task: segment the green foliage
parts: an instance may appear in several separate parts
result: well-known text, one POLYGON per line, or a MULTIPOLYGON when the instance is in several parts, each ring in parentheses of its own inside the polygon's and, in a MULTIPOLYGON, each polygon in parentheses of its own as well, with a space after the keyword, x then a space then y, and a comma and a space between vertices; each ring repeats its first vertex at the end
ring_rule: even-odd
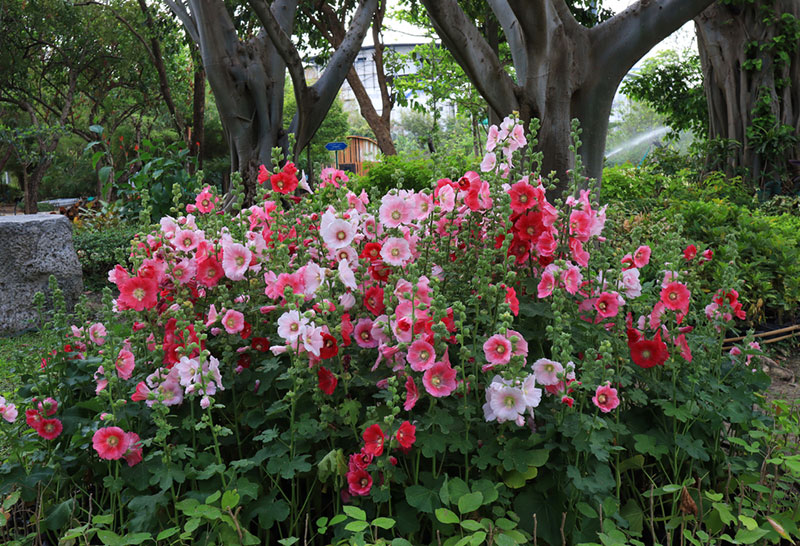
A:
POLYGON ((369 171, 357 184, 366 188, 373 195, 384 195, 390 188, 400 188, 420 190, 428 187, 433 176, 433 163, 430 159, 418 158, 402 155, 382 156, 380 162, 368 163, 369 171))
POLYGON ((99 230, 92 230, 86 229, 76 230, 73 236, 73 244, 82 267, 84 284, 88 290, 99 290, 108 285, 108 272, 112 270, 117 263, 125 263, 130 244, 138 230, 135 226, 122 224, 115 226, 106 226, 99 230))
POLYGON ((707 135, 708 109, 702 83, 702 73, 698 55, 687 52, 679 53, 673 50, 665 50, 644 61, 638 73, 627 78, 623 83, 621 89, 624 94, 636 100, 646 102, 657 112, 665 117, 667 123, 674 132, 691 131, 697 135, 707 135))

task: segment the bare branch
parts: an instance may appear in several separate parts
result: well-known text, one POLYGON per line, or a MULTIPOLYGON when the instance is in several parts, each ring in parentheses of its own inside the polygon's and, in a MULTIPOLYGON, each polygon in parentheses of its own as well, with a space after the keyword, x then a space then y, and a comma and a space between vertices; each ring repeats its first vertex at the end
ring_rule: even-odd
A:
POLYGON ((278 21, 265 0, 247 0, 261 22, 271 41, 286 63, 294 87, 295 93, 298 97, 298 110, 300 102, 299 97, 305 94, 307 86, 302 61, 296 48, 284 29, 278 21))
POLYGON ((488 0, 489 5, 500 23, 509 45, 516 73, 518 83, 524 82, 527 76, 528 64, 525 41, 523 33, 518 20, 507 0, 488 0))
POLYGON ((200 40, 198 29, 195 21, 191 14, 188 11, 182 0, 164 0, 164 1, 170 9, 181 21, 186 31, 194 42, 199 44, 200 40))

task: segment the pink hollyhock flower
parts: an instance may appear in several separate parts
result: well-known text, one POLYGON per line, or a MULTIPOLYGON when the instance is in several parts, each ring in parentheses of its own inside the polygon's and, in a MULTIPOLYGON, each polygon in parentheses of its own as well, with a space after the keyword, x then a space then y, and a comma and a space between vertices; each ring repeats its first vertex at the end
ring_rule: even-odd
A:
POLYGON ((373 424, 363 432, 362 437, 365 444, 363 450, 365 453, 373 456, 379 456, 383 453, 385 438, 385 436, 379 424, 373 424))
POLYGON ((205 214, 211 212, 215 207, 216 203, 218 199, 213 197, 210 191, 210 187, 206 186, 197 196, 195 202, 196 209, 201 213, 205 214))
POLYGON ((619 284, 629 298, 635 298, 641 295, 640 270, 635 268, 629 268, 631 269, 624 270, 619 284))
POLYGON ((52 440, 56 438, 61 434, 63 427, 61 421, 55 418, 43 419, 39 422, 38 428, 35 429, 39 436, 47 440, 52 440))
POLYGON ((136 387, 135 391, 131 398, 132 401, 147 401, 152 391, 145 382, 139 382, 136 387))
POLYGON ((552 270, 546 269, 543 273, 540 281, 537 287, 537 295, 539 299, 543 299, 551 295, 555 287, 556 282, 555 277, 552 270))
POLYGON ((423 376, 423 384, 426 390, 431 396, 437 397, 445 397, 451 394, 456 388, 456 370, 451 367, 449 363, 441 362, 437 362, 426 370, 423 376))
POLYGON ((92 440, 93 447, 98 454, 100 458, 108 460, 117 460, 123 457, 128 450, 131 438, 123 430, 118 427, 103 427, 98 429, 94 434, 92 440))
POLYGON ((51 397, 47 397, 44 401, 38 403, 38 409, 40 413, 49 417, 54 415, 57 413, 59 404, 56 400, 51 397))
POLYGON ((355 342, 362 348, 373 348, 378 347, 378 342, 372 335, 372 330, 374 323, 371 319, 365 318, 360 318, 355 326, 354 333, 355 342))
POLYGON ((569 241, 569 247, 572 254, 572 257, 575 262, 582 267, 588 267, 589 261, 590 256, 588 252, 584 249, 581 241, 572 237, 569 241))
POLYGON ((222 264, 223 270, 227 278, 236 281, 243 280, 247 271, 250 266, 252 257, 252 253, 243 245, 227 240, 222 242, 223 255, 222 264))
POLYGON ((105 327, 102 323, 93 323, 89 328, 89 337, 92 342, 100 346, 102 346, 105 342, 105 336, 107 335, 107 331, 105 327))
POLYGON ((368 495, 371 489, 373 482, 371 475, 364 469, 350 470, 346 475, 348 484, 348 490, 351 495, 365 496, 368 495))
POLYGON ((689 363, 692 361, 692 354, 685 335, 680 333, 674 340, 674 344, 681 349, 680 355, 689 363))
POLYGON ((643 245, 638 248, 633 255, 633 263, 636 268, 641 268, 647 265, 649 262, 651 254, 651 250, 649 246, 643 245))
POLYGON ((384 262, 393 266, 404 266, 411 257, 410 247, 408 243, 405 239, 396 237, 389 237, 383 244, 381 250, 381 256, 384 262))
POLYGON ((135 367, 134 355, 130 350, 122 349, 119 353, 115 363, 116 370, 119 377, 124 380, 129 380, 135 367))
POLYGON ((490 189, 488 181, 478 181, 477 183, 471 184, 466 196, 464 202, 472 211, 491 209, 493 202, 490 195, 490 189))
POLYGON ((532 366, 537 382, 541 385, 555 385, 559 383, 558 375, 564 372, 563 366, 558 362, 543 358, 539 358, 532 366))
POLYGON ((565 286, 566 291, 572 295, 576 294, 582 281, 582 274, 579 268, 573 264, 569 264, 566 269, 561 272, 561 279, 565 286))
POLYGON ((230 309, 225 314, 222 319, 222 324, 228 334, 233 334, 241 332, 244 328, 244 317, 242 313, 236 310, 230 309))
POLYGON ((619 306, 619 295, 616 293, 602 292, 595 302, 594 306, 599 316, 603 318, 611 318, 617 315, 619 306))
POLYGON ((356 229, 350 222, 336 217, 331 213, 327 212, 323 215, 320 230, 320 234, 328 248, 335 250, 349 246, 352 242, 356 234, 356 229))
POLYGON ((513 354, 511 343, 506 337, 500 334, 495 334, 486 340, 483 346, 484 355, 489 364, 481 368, 485 371, 497 365, 507 364, 513 354))
POLYGON ((278 326, 277 334, 290 343, 294 343, 301 334, 303 330, 308 323, 308 319, 300 316, 299 312, 295 310, 291 310, 284 313, 279 317, 277 322, 278 326))
POLYGON ((0 396, 0 416, 5 420, 10 423, 14 423, 18 416, 18 411, 15 405, 7 402, 4 397, 0 396))
POLYGON ((412 207, 412 215, 415 220, 425 220, 433 209, 433 200, 431 196, 425 193, 421 192, 415 194, 414 197, 412 207))
POLYGON ((480 170, 483 172, 488 172, 494 170, 497 164, 497 158, 495 152, 488 152, 484 157, 480 165, 480 170))
POLYGON ((498 143, 499 135, 498 127, 495 125, 491 125, 488 131, 487 140, 485 148, 486 148, 487 152, 492 152, 496 147, 498 143))
POLYGON ((173 266, 172 273, 172 278, 176 281, 182 284, 188 283, 195 277, 197 270, 195 259, 185 258, 173 266))
POLYGON ((552 256, 557 248, 557 242, 554 236, 554 229, 548 229, 542 232, 537 239, 535 247, 539 256, 547 257, 552 256))
POLYGON ((306 351, 307 351, 317 357, 320 357, 320 351, 324 344, 324 340, 322 336, 322 330, 320 327, 316 327, 308 324, 301 335, 301 340, 306 351))
POLYGON ((338 380, 334 374, 324 367, 320 366, 317 371, 318 379, 318 388, 324 393, 331 396, 335 390, 338 383, 338 380))
POLYGON ((449 186, 444 186, 440 191, 438 195, 438 203, 441 208, 443 212, 451 212, 455 207, 455 191, 453 187, 449 186))
POLYGON ((413 218, 414 212, 411 204, 407 202, 405 198, 397 195, 387 194, 381 200, 381 205, 379 209, 379 217, 380 221, 385 227, 394 228, 399 227, 400 225, 409 223, 413 218))
POLYGON ((542 390, 536 387, 536 378, 534 374, 529 374, 522 383, 521 390, 525 404, 529 408, 538 407, 541 401, 543 393, 542 390))
POLYGON ((522 335, 522 334, 514 330, 508 329, 505 336, 511 344, 512 350, 512 354, 515 356, 520 356, 527 357, 528 353, 528 344, 522 335))
POLYGON ((415 405, 419 399, 419 395, 417 386, 414 380, 411 376, 408 376, 405 383, 406 391, 406 396, 405 401, 403 407, 405 411, 410 411, 415 405))
POLYGON ((409 450, 414 444, 416 439, 415 434, 416 427, 408 421, 404 421, 397 430, 395 436, 401 448, 405 451, 409 450))
POLYGON ((136 276, 124 280, 117 284, 121 294, 117 300, 126 308, 141 311, 152 308, 157 304, 158 286, 155 280, 151 278, 144 278, 136 276))
POLYGON ((519 389, 507 385, 492 383, 489 389, 492 393, 489 403, 493 413, 498 422, 512 421, 516 421, 519 416, 525 412, 526 406, 523 394, 519 389))
POLYGON ((673 281, 666 284, 662 289, 660 296, 661 302, 668 308, 672 310, 681 311, 685 314, 688 312, 691 294, 687 287, 683 284, 677 281, 673 281))
POLYGON ((343 284, 348 288, 352 290, 357 290, 357 285, 355 276, 347 261, 343 259, 339 261, 338 268, 339 277, 343 284))
POLYGON ((595 395, 592 399, 592 401, 603 413, 607 413, 613 410, 619 405, 620 401, 617 395, 617 389, 610 387, 610 382, 606 382, 606 384, 597 387, 595 395))
POLYGON ((137 464, 142 461, 143 457, 142 447, 140 441, 140 436, 133 432, 126 433, 128 448, 123 456, 125 459, 129 467, 135 466, 137 464))
POLYGON ((436 355, 433 346, 424 340, 418 339, 411 344, 408 350, 407 360, 413 370, 420 372, 424 371, 431 367, 434 363, 436 355))

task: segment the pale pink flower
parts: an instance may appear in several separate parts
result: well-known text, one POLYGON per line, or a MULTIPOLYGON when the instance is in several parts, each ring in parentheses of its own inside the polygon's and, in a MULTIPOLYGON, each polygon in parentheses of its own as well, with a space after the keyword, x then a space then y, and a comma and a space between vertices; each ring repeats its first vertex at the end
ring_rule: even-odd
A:
POLYGON ((640 270, 635 268, 631 268, 623 271, 621 281, 620 279, 619 287, 625 291, 626 295, 630 298, 635 298, 641 295, 640 270))
POLYGON ((0 397, 0 416, 5 420, 10 423, 14 423, 18 415, 18 411, 15 405, 7 402, 1 395, 0 397))
POLYGON ((339 261, 338 269, 339 277, 343 284, 348 288, 352 290, 357 290, 357 285, 355 276, 348 263, 348 261, 343 259, 339 261))
POLYGON ((175 235, 180 229, 177 223, 170 216, 166 216, 161 218, 160 222, 161 230, 164 235, 166 239, 170 240, 174 239, 175 235))
POLYGON ((102 323, 93 323, 89 328, 89 337, 91 341, 97 345, 102 346, 105 342, 105 338, 107 334, 107 331, 105 327, 102 323))
POLYGON ((402 197, 397 195, 387 194, 382 198, 379 210, 379 218, 382 224, 387 227, 394 228, 410 222, 413 218, 414 212, 411 205, 402 197))
POLYGON ((186 252, 194 250, 198 245, 201 239, 198 233, 190 229, 184 230, 180 229, 176 231, 173 241, 174 244, 177 249, 186 252))
POLYGON ((243 280, 246 272, 250 266, 252 255, 251 251, 242 245, 228 240, 222 242, 223 255, 222 266, 225 273, 226 277, 234 281, 243 280))
POLYGON ((570 263, 565 270, 562 271, 561 275, 561 279, 564 284, 566 291, 571 294, 576 294, 582 282, 582 274, 580 268, 570 263))
POLYGON ((405 239, 396 237, 389 237, 383 244, 381 248, 381 256, 387 264, 395 266, 404 266, 411 257, 410 247, 408 243, 405 239))
POLYGON ((543 358, 539 358, 532 366, 537 382, 541 385, 557 385, 559 381, 558 375, 564 371, 562 365, 558 362, 543 358))
POLYGON ((305 285, 305 295, 309 296, 313 296, 325 278, 326 270, 310 260, 303 270, 303 277, 305 285))
POLYGON ((454 209, 455 205, 455 190, 451 186, 447 185, 441 188, 438 195, 438 203, 441 208, 443 212, 450 212, 454 209))
POLYGON ((421 192, 414 195, 413 204, 413 218, 417 220, 423 220, 428 217, 433 208, 433 201, 431 196, 421 192))
POLYGON ((197 268, 195 259, 185 258, 173 266, 172 273, 172 278, 182 284, 189 282, 195 277, 197 268))
POLYGON ((543 394, 542 389, 536 388, 536 379, 535 374, 529 374, 522 383, 521 390, 526 406, 531 408, 536 407, 540 404, 543 394))
POLYGON ((226 312, 222 319, 222 323, 227 333, 232 334, 238 333, 242 331, 244 327, 244 317, 241 312, 231 309, 226 312))
POLYGON ((324 342, 322 335, 322 328, 309 325, 304 330, 301 336, 303 347, 310 353, 317 357, 320 357, 320 350, 323 346, 324 342))
POLYGON ((277 334, 290 343, 294 343, 302 333, 302 331, 308 323, 308 319, 300 316, 299 312, 296 310, 292 310, 283 313, 277 320, 278 327, 277 334))
POLYGON ((128 380, 132 375, 135 366, 134 355, 130 350, 122 349, 119 353, 115 363, 116 370, 119 377, 124 380, 128 380))
POLYGON ((522 334, 514 330, 508 329, 505 336, 511 344, 512 348, 512 354, 515 356, 520 356, 527 357, 528 353, 528 344, 522 335, 522 334))
POLYGON ((526 406, 523 393, 519 389, 506 385, 492 383, 492 384, 487 390, 487 400, 489 403, 493 414, 498 422, 511 421, 516 421, 517 417, 525 412, 526 406), (490 399, 488 391, 492 391, 490 399))
POLYGON ((497 158, 495 152, 488 152, 484 157, 480 165, 481 172, 489 172, 495 169, 497 162, 497 158))
POLYGON ((499 133, 497 125, 491 125, 489 128, 487 137, 486 148, 486 152, 491 152, 496 148, 498 141, 499 133))
POLYGON ((425 371, 433 365, 436 357, 434 348, 431 344, 421 339, 418 339, 411 344, 408 351, 407 360, 413 370, 418 372, 425 371))
POLYGON ((334 217, 332 213, 324 213, 320 229, 320 233, 326 245, 331 249, 337 249, 349 246, 352 242, 356 234, 356 229, 351 223, 345 220, 334 217))

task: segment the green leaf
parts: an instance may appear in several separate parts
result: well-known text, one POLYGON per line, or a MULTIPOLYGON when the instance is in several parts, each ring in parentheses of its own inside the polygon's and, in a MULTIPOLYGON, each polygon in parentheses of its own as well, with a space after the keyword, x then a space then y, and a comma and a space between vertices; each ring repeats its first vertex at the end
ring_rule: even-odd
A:
POLYGON ((359 521, 353 521, 349 523, 345 526, 345 530, 353 532, 359 532, 364 530, 370 525, 365 521, 357 520, 359 521))
POLYGON ((445 524, 455 524, 459 523, 459 519, 457 515, 452 511, 446 508, 438 508, 435 510, 435 514, 438 521, 445 524))
POLYGON ((478 546, 483 543, 487 535, 487 533, 481 530, 476 532, 471 535, 469 544, 472 546, 478 546))
POLYGON ((391 541, 391 546, 413 546, 408 540, 401 538, 396 538, 391 541))
POLYGON ((98 530, 97 535, 102 542, 105 546, 122 546, 123 542, 121 537, 115 533, 111 531, 107 530, 98 530))
POLYGON ((107 525, 112 524, 115 516, 108 514, 110 515, 96 515, 92 517, 92 524, 97 526, 102 525, 107 525))
POLYGON ((479 492, 474 492, 463 496, 458 499, 458 508, 460 513, 464 514, 472 512, 478 509, 482 505, 483 495, 479 492))
POLYGON ((736 518, 734 516, 727 504, 714 502, 711 506, 718 512, 719 516, 723 523, 729 525, 734 522, 736 518))
POLYGON ((433 513, 434 510, 433 505, 438 500, 438 496, 435 492, 420 485, 414 485, 409 487, 405 491, 406 500, 410 506, 426 513, 433 513))
POLYGON ((371 522, 371 525, 387 530, 393 528, 396 523, 394 519, 386 517, 378 517, 371 522))
POLYGON ((493 503, 498 497, 497 484, 487 479, 480 479, 472 483, 472 491, 482 492, 483 498, 483 504, 486 505, 493 503))
POLYGON ((223 510, 230 510, 234 508, 238 505, 240 498, 239 493, 235 490, 227 490, 222 496, 221 506, 223 510))
POLYGON ((501 534, 494 537, 495 543, 498 546, 516 546, 517 542, 512 538, 506 534, 501 534))
POLYGON ((599 516, 598 512, 591 506, 584 502, 577 502, 576 508, 585 516, 591 519, 597 519, 599 516))
POLYGON ((527 481, 534 478, 538 475, 538 468, 535 466, 529 466, 525 472, 520 472, 516 470, 507 471, 503 471, 501 467, 501 473, 504 484, 511 488, 516 489, 523 488, 527 481))
POLYGON ((98 124, 94 124, 90 126, 89 125, 89 130, 94 133, 95 133, 99 136, 103 135, 104 127, 98 124))
POLYGON ((668 453, 668 448, 664 445, 656 441, 656 439, 652 436, 644 434, 638 434, 634 436, 635 443, 634 448, 640 453, 651 455, 657 458, 668 453))
POLYGON ((759 527, 755 519, 742 514, 738 516, 739 519, 746 528, 751 531, 759 527))
POLYGON ((221 497, 222 493, 218 490, 208 496, 205 501, 205 504, 212 504, 216 502, 221 497))
POLYGON ((356 520, 366 521, 366 512, 358 507, 350 505, 345 505, 342 510, 350 517, 356 520))
POLYGON ((479 521, 468 519, 460 522, 461 527, 469 531, 480 531, 485 529, 483 525, 479 521))
POLYGON ((286 537, 288 538, 281 539, 277 541, 277 542, 283 546, 291 546, 296 543, 299 542, 299 538, 295 537, 286 537))
POLYGON ((179 528, 175 527, 172 527, 167 529, 163 530, 157 535, 156 540, 158 542, 174 535, 179 532, 179 528))
POLYGON ((58 530, 65 526, 70 518, 72 511, 72 507, 74 503, 74 499, 69 499, 57 505, 49 511, 47 517, 43 520, 42 524, 45 529, 54 530, 58 530))
POLYGON ((752 530, 748 529, 739 529, 736 534, 734 538, 735 541, 740 544, 752 544, 758 541, 765 535, 769 532, 768 531, 760 528, 757 528, 752 530))
POLYGON ((644 456, 639 454, 624 460, 620 463, 618 468, 620 473, 624 472, 631 469, 641 469, 644 465, 644 456))

